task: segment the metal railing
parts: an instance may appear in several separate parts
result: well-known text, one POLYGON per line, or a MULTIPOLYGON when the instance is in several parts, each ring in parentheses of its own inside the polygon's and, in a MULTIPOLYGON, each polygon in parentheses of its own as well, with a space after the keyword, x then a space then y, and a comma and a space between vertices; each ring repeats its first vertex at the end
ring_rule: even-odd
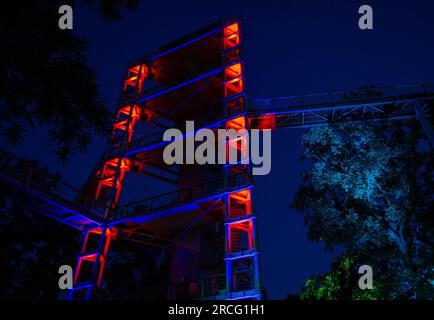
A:
POLYGON ((260 111, 263 112, 269 108, 273 108, 273 112, 279 112, 280 107, 282 110, 296 108, 301 110, 315 106, 335 106, 353 104, 366 104, 378 102, 382 102, 386 100, 396 101, 408 99, 421 98, 425 98, 434 99, 434 84, 428 83, 426 84, 410 84, 393 86, 375 87, 368 87, 354 90, 338 91, 315 94, 299 95, 275 98, 254 99, 250 101, 250 112, 260 111))
POLYGON ((175 283, 169 284, 167 288, 168 299, 197 299, 209 297, 218 295, 226 293, 226 276, 223 272, 223 274, 217 274, 207 277, 196 280, 187 280, 175 283))
POLYGON ((156 211, 186 204, 208 197, 216 196, 228 191, 250 186, 251 182, 250 176, 246 174, 238 174, 232 177, 231 183, 225 183, 224 179, 219 178, 195 185, 161 194, 151 197, 135 201, 112 209, 110 219, 114 220, 137 216, 144 213, 148 214, 156 211))
MULTIPOLYGON (((91 213, 88 209, 77 203, 77 197, 81 190, 64 181, 58 173, 50 173, 45 167, 40 167, 36 161, 17 156, 1 148, 0 149, 0 171, 6 176, 13 177, 22 183, 21 187, 28 189, 33 188, 43 192, 49 196, 51 200, 68 202, 76 208, 91 213)), ((87 200, 83 199, 89 203, 93 201, 92 197, 89 196, 87 200)))
MULTIPOLYGON (((129 281, 114 292, 109 295, 109 299, 118 299, 121 297, 129 299, 149 299, 153 300, 170 299, 203 299, 223 295, 227 293, 226 282, 226 273, 220 273, 200 278, 196 280, 186 279, 183 281, 167 284, 158 284, 148 285, 132 290, 133 282, 129 281), (135 291, 132 297, 127 290, 135 291)), ((231 291, 238 291, 249 290, 254 288, 253 270, 250 269, 233 272, 233 287, 231 291)))

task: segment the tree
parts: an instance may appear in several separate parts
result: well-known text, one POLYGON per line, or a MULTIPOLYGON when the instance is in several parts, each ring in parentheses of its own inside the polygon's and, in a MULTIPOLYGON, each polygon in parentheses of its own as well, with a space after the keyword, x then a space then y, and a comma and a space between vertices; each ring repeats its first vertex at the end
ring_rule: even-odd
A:
MULTIPOLYGON (((57 25, 59 17, 58 9, 65 1, 32 1, 24 3, 13 1, 0 11, 0 37, 4 50, 0 50, 0 130, 4 139, 14 145, 21 142, 25 133, 38 126, 48 127, 50 137, 55 143, 57 156, 64 161, 72 154, 85 151, 95 133, 102 135, 108 132, 109 113, 99 94, 95 71, 88 63, 85 56, 88 43, 68 30, 61 30, 57 25)), ((123 1, 105 0, 98 1, 82 0, 88 7, 98 12, 108 21, 121 18, 121 9, 126 8, 134 8, 138 0, 127 0, 123 1)), ((73 7, 79 1, 69 1, 73 7)))
MULTIPOLYGON (((17 199, 15 194, 11 196, 9 184, 0 183, 0 232, 2 240, 0 244, 0 290, 0 298, 27 299, 55 299, 60 292, 57 282, 59 277, 58 269, 62 264, 74 265, 74 252, 77 252, 78 232, 69 227, 35 212, 30 208, 31 204, 23 205, 18 201, 12 201, 17 199)), ((57 173, 50 173, 46 167, 42 166, 35 160, 20 158, 19 161, 2 161, 2 171, 12 172, 19 176, 27 176, 31 170, 32 174, 32 181, 45 189, 55 193, 61 175, 57 173)))
MULTIPOLYGON (((58 29, 58 8, 64 4, 69 4, 75 9, 80 3, 101 15, 108 22, 121 19, 123 9, 134 9, 139 0, 92 0, 72 1, 42 0, 23 3, 15 1, 8 3, 8 7, 0 9, 0 37, 2 44, 0 55, 0 129, 2 138, 13 144, 20 144, 25 133, 37 127, 48 127, 51 139, 55 142, 57 156, 64 161, 74 153, 84 151, 95 133, 103 135, 107 132, 110 115, 99 94, 96 73, 86 60, 87 41, 78 37, 71 31, 58 29)), ((65 264, 74 266, 78 245, 78 232, 67 226, 36 213, 28 206, 21 205, 6 195, 7 184, 0 183, 0 279, 0 298, 53 299, 59 296, 59 290, 57 283, 59 266, 65 264)), ((135 278, 134 285, 140 287, 149 276, 150 270, 159 269, 164 257, 160 250, 139 246, 124 251, 120 240, 113 243, 106 272, 114 284, 110 287, 105 283, 100 296, 108 295, 115 291, 117 299, 130 292, 124 288, 116 288, 115 284, 125 282, 125 278, 133 274, 135 278), (144 259, 147 263, 145 269, 138 266, 144 259)), ((53 174, 35 160, 23 159, 17 166, 4 169, 13 172, 24 170, 31 164, 35 171, 34 175, 40 184, 51 190, 56 190, 55 182, 61 178, 59 174, 53 174)))
POLYGON ((344 255, 343 256, 333 261, 331 271, 322 275, 311 277, 306 280, 304 287, 300 295, 300 300, 375 300, 379 298, 379 284, 375 283, 373 290, 363 290, 358 287, 357 265, 354 258, 344 255))
POLYGON ((140 0, 82 0, 84 4, 101 15, 106 21, 122 20, 122 11, 125 9, 131 10, 135 8, 140 0))
MULTIPOLYGON (((302 138, 306 157, 314 162, 313 169, 303 173, 303 184, 298 191, 293 205, 304 217, 309 239, 313 241, 323 241, 327 251, 339 246, 345 248, 345 254, 356 264, 371 264, 374 274, 374 282, 378 283, 379 297, 384 299, 407 298, 434 298, 433 287, 431 282, 433 278, 434 218, 432 214, 433 200, 433 152, 429 149, 417 123, 413 120, 406 122, 383 122, 359 124, 343 124, 330 127, 312 129, 302 138)), ((328 276, 305 283, 307 288, 312 287, 314 281, 324 284, 328 276)), ((335 269, 328 275, 333 278, 339 268, 335 269)))

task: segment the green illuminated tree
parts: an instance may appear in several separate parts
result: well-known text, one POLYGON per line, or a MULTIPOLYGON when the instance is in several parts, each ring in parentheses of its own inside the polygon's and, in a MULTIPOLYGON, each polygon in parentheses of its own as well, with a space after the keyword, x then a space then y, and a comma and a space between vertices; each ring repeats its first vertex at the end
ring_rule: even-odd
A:
POLYGON ((305 300, 375 300, 380 298, 379 284, 375 282, 372 290, 365 289, 365 290, 360 289, 356 284, 358 283, 358 269, 354 258, 345 255, 333 261, 331 271, 322 275, 311 277, 306 280, 304 287, 300 295, 300 299, 305 300))

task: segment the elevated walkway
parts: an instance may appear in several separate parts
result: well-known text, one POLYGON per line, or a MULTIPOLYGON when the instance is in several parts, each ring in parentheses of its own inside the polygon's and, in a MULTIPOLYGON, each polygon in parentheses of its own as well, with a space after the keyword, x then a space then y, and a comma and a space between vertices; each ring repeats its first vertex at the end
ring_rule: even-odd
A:
POLYGON ((380 87, 306 95, 291 96, 278 98, 256 99, 250 101, 249 110, 250 128, 265 129, 292 128, 301 128, 330 125, 335 123, 354 122, 373 120, 388 120, 412 118, 417 117, 416 108, 419 104, 427 112, 434 99, 434 84, 411 84, 395 86, 380 87))
POLYGON ((18 157, 5 150, 0 148, 0 178, 4 195, 13 200, 28 207, 33 210, 79 230, 90 229, 100 226, 105 220, 89 210, 78 204, 75 200, 79 190, 62 180, 49 175, 45 176, 39 175, 30 161, 18 157))

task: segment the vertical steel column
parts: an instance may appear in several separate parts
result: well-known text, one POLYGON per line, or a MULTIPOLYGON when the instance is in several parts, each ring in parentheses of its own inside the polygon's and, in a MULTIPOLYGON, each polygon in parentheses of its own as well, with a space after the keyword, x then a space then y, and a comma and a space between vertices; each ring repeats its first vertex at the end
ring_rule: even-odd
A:
POLYGON ((74 271, 73 289, 70 290, 69 295, 70 300, 74 299, 75 292, 80 291, 85 292, 84 300, 89 300, 94 289, 96 288, 100 288, 102 282, 102 278, 109 249, 110 244, 113 234, 112 230, 105 227, 83 231, 82 236, 83 236, 83 240, 80 252, 77 258, 76 267, 74 271), (91 274, 89 279, 84 281, 79 279, 81 274, 84 262, 88 262, 91 263, 91 274), (96 248, 88 248, 90 234, 95 234, 99 235, 98 244, 96 248))
MULTIPOLYGON (((260 298, 261 281, 259 273, 259 264, 256 240, 255 221, 253 214, 251 200, 251 188, 249 187, 245 193, 246 198, 237 200, 238 205, 243 205, 244 211, 235 213, 235 197, 242 197, 242 192, 233 192, 228 194, 225 199, 225 246, 226 280, 227 296, 229 299, 233 298, 242 291, 247 292, 240 294, 246 296, 260 298), (239 276, 247 278, 248 287, 242 287, 238 288, 238 275, 234 269, 234 262, 241 259, 251 259, 248 265, 249 270, 245 273, 239 276), (237 246, 234 245, 231 235, 233 228, 239 235, 242 233, 247 234, 248 248, 244 251, 241 245, 241 236, 237 236, 237 246), (232 204, 231 194, 234 201, 232 204)), ((233 54, 230 59, 231 64, 227 65, 224 69, 223 74, 223 96, 225 100, 225 116, 229 117, 234 110, 228 110, 227 105, 227 101, 237 101, 236 99, 244 99, 245 92, 244 83, 244 67, 238 57, 233 60, 233 54)), ((238 22, 233 22, 223 27, 223 51, 232 50, 239 47, 240 42, 238 22)), ((244 104, 240 105, 235 102, 236 107, 239 117, 226 122, 226 129, 244 129, 248 130, 248 120, 244 104)), ((245 174, 247 174, 247 183, 251 181, 251 162, 249 153, 244 148, 249 148, 249 145, 244 144, 241 137, 241 146, 238 150, 238 142, 235 138, 235 147, 240 154, 241 160, 246 152, 249 161, 243 169, 245 174)), ((231 177, 230 165, 225 165, 225 179, 227 188, 234 187, 230 185, 231 177)), ((227 141, 227 152, 229 153, 231 141, 227 141)), ((251 143, 247 137, 246 143, 251 143)), ((231 164, 236 167, 239 164, 231 164)))

